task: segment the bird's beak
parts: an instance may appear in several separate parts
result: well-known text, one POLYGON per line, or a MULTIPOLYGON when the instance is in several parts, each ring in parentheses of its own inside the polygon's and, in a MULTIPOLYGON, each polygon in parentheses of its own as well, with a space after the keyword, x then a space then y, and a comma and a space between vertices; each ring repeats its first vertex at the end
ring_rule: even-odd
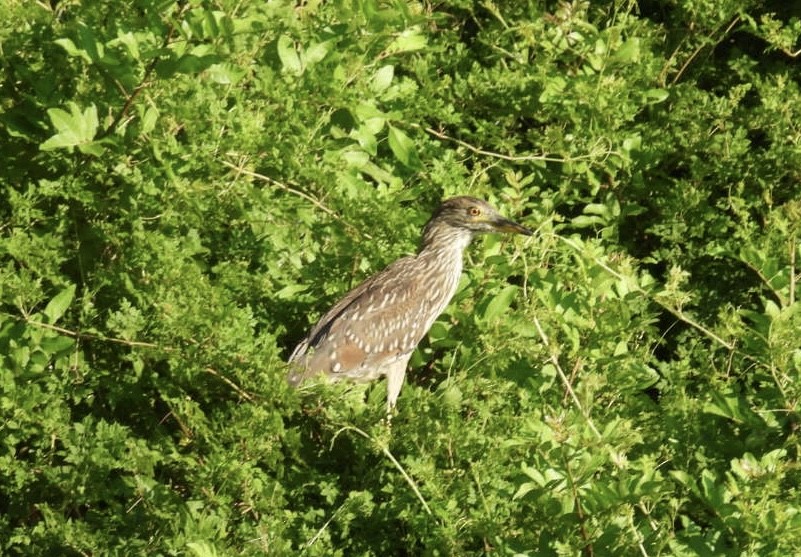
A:
POLYGON ((527 228, 513 221, 502 217, 498 217, 491 222, 492 226, 497 230, 501 232, 516 233, 530 236, 534 233, 527 228))

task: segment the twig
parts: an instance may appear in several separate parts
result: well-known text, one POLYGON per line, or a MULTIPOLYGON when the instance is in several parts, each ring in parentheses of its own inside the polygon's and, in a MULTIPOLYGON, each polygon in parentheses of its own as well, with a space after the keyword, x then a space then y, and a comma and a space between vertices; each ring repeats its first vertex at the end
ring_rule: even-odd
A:
POLYGON ((678 319, 683 322, 698 330, 708 337, 712 340, 720 344, 728 350, 734 350, 734 345, 726 341, 696 321, 689 317, 681 311, 675 308, 653 296, 651 296, 638 286, 636 290, 648 296, 657 304, 678 319))
MULTIPOLYGON (((596 154, 589 154, 572 157, 556 157, 545 155, 508 155, 485 150, 474 146, 464 141, 447 135, 430 127, 427 127, 423 129, 430 134, 438 138, 456 143, 477 154, 485 156, 497 158, 513 162, 536 161, 565 163, 583 160, 592 160, 597 158, 596 154)), ((613 154, 618 154, 610 149, 603 152, 604 159, 613 154)))
POLYGON ((578 517, 580 534, 585 545, 582 549, 581 554, 590 557, 594 555, 593 547, 591 539, 586 527, 586 519, 582 505, 581 499, 570 465, 563 452, 562 454, 562 461, 571 490, 576 507, 577 517, 578 517))
MULTIPOLYGON (((114 132, 128 112, 141 91, 149 85, 149 77, 155 69, 155 67, 160 60, 160 56, 155 56, 148 65, 140 82, 134 89, 132 93, 127 97, 125 102, 120 110, 107 129, 100 134, 100 138, 106 137, 114 132)), ((169 45, 175 31, 175 25, 170 22, 167 34, 162 45, 162 49, 166 49, 169 45)), ((189 3, 183 9, 188 9, 189 3)))
POLYGON ((245 391, 237 385, 235 383, 212 368, 208 367, 205 371, 217 377, 227 384, 239 394, 243 398, 250 402, 254 402, 254 397, 245 391))
MULTIPOLYGON (((583 366, 583 362, 581 357, 577 357, 575 361, 569 377, 568 379, 571 384, 575 381, 577 376, 579 372, 583 366)), ((567 402, 568 397, 568 393, 566 391, 563 397, 563 405, 567 402)))
MULTIPOLYGON (((686 315, 681 311, 660 300, 646 291, 638 284, 635 283, 630 285, 636 291, 646 296, 681 321, 698 330, 714 341, 720 344, 728 350, 733 350, 734 346, 699 323, 686 315)), ((593 258, 594 262, 607 272, 619 280, 624 281, 625 277, 605 263, 597 258, 593 258)), ((558 238, 578 252, 581 252, 580 248, 572 241, 562 236, 557 236, 558 238)))
POLYGON ((407 483, 411 488, 421 503, 424 509, 429 515, 433 514, 425 499, 422 495, 416 483, 385 445, 377 441, 360 429, 354 426, 344 426, 334 436, 332 443, 341 432, 346 431, 353 431, 375 444, 392 463, 401 474, 407 483))
POLYGON ((789 306, 791 306, 795 303, 796 287, 796 249, 797 249, 795 237, 790 237, 790 273, 789 296, 789 306))
POLYGON ((19 321, 23 321, 27 324, 54 331, 79 340, 92 340, 109 342, 134 347, 148 348, 161 350, 167 352, 176 350, 170 347, 164 347, 150 342, 134 341, 113 337, 96 334, 73 331, 65 328, 37 321, 27 317, 21 317, 5 312, 0 312, 3 315, 19 321))
POLYGON ((756 274, 759 279, 763 282, 765 287, 775 296, 781 307, 785 307, 789 305, 779 290, 774 289, 771 282, 771 278, 765 275, 760 268, 746 260, 739 257, 738 261, 742 262, 745 266, 756 274))
POLYGON ((126 509, 125 513, 128 514, 139 504, 143 501, 143 497, 140 496, 126 509))
POLYGON ((222 164, 242 174, 265 181, 287 192, 302 198, 308 201, 321 210, 354 231, 368 239, 372 239, 371 236, 345 220, 334 211, 326 206, 314 197, 306 193, 291 187, 266 175, 245 169, 240 165, 236 165, 227 161, 221 160, 222 164))
POLYGON ((307 541, 303 549, 304 551, 313 545, 319 538, 328 527, 330 524, 344 508, 348 501, 345 501, 331 516, 321 527, 310 540, 307 541))
POLYGON ((602 439, 602 436, 578 398, 560 364, 556 351, 551 345, 548 337, 544 331, 536 315, 533 320, 542 341, 549 353, 549 359, 555 367, 567 391, 572 399, 574 404, 588 423, 589 427, 598 439, 602 439))
MULTIPOLYGON (((700 53, 705 48, 710 45, 708 43, 706 44, 701 44, 689 57, 681 67, 671 82, 671 85, 675 85, 692 62, 700 53)), ((740 16, 738 14, 720 35, 711 45, 715 46, 720 43, 723 39, 740 20, 740 16)), ((712 39, 715 33, 713 33, 708 39, 712 39)))

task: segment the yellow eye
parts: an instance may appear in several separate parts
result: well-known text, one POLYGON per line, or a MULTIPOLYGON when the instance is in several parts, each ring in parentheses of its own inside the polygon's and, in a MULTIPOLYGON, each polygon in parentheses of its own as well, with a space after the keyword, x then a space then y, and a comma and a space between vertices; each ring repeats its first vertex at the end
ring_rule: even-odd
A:
POLYGON ((481 209, 478 207, 473 206, 468 209, 468 212, 470 216, 475 217, 479 216, 481 213, 481 209))

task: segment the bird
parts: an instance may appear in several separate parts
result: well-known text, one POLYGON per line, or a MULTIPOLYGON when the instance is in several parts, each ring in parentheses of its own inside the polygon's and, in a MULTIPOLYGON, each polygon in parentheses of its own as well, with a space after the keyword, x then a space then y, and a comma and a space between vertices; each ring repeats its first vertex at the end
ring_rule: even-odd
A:
POLYGON ((395 261, 354 288, 321 317, 297 345, 289 359, 289 383, 295 387, 310 378, 321 376, 331 381, 346 380, 365 382, 387 376, 387 414, 391 416, 403 384, 409 359, 436 319, 446 308, 456 291, 463 267, 463 252, 477 234, 499 232, 533 235, 532 230, 504 217, 489 202, 470 196, 459 196, 443 200, 424 227, 418 253, 395 261))

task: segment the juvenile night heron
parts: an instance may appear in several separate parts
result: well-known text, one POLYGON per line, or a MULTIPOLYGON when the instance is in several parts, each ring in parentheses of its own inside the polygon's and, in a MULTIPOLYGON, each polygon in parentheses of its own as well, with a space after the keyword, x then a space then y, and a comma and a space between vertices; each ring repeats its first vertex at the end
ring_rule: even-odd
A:
POLYGON ((295 385, 308 378, 322 374, 331 380, 347 379, 357 381, 369 381, 386 374, 387 382, 388 412, 394 407, 402 386, 408 362, 416 346, 448 304, 455 293, 463 265, 463 252, 476 233, 507 232, 531 235, 531 230, 501 216, 496 209, 483 200, 466 196, 445 199, 424 227, 420 249, 416 255, 399 259, 349 292, 322 317, 297 346, 289 359, 290 367, 289 382, 295 385))

